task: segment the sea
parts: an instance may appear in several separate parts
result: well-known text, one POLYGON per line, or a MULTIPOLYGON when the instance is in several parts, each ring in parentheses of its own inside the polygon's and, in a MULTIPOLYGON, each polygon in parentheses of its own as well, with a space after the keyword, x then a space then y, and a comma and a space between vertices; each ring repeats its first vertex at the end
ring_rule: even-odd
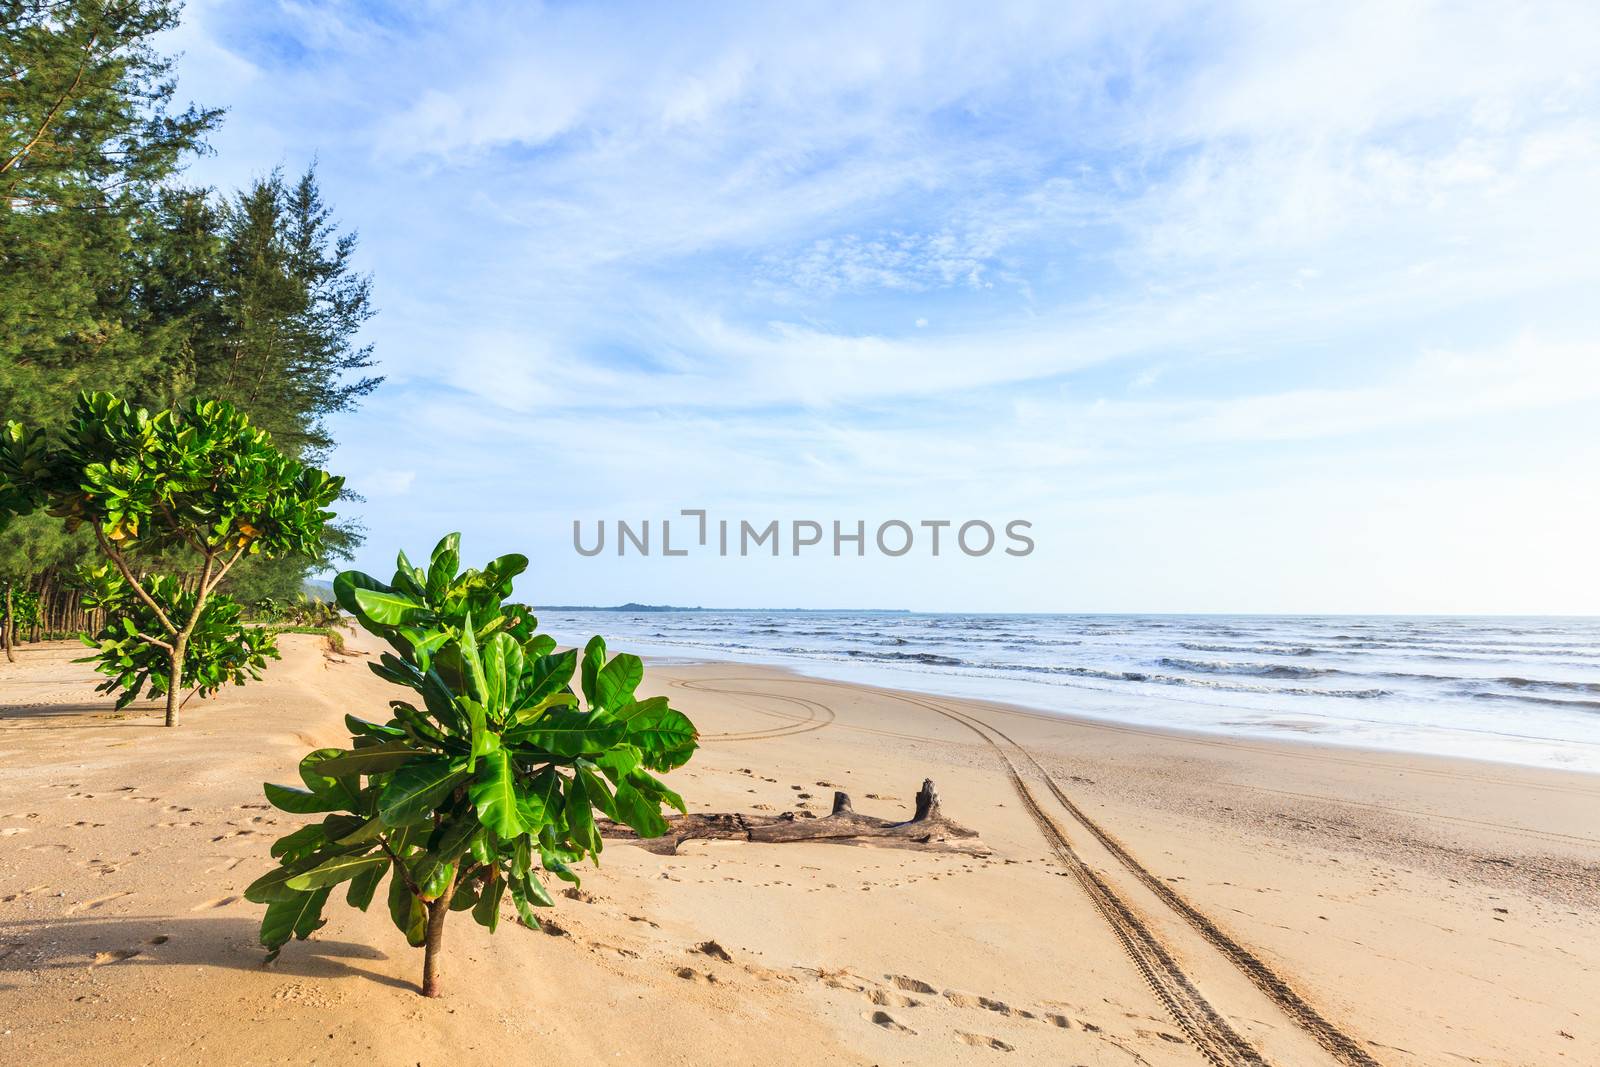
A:
POLYGON ((987 699, 1050 712, 1122 723, 1249 737, 1288 739, 1507 762, 1600 773, 1600 617, 1481 617, 966 614, 881 612, 560 609, 539 611, 541 628, 565 643, 581 643, 598 632, 613 650, 668 660, 749 662, 779 665, 810 676, 951 696, 987 699))

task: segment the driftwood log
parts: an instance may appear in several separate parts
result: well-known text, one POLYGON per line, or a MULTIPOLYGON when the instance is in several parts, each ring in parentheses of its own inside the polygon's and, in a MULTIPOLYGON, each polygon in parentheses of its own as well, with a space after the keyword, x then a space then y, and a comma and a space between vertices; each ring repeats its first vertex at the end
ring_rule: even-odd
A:
POLYGON ((847 792, 835 791, 832 813, 818 818, 807 812, 785 812, 774 817, 735 813, 694 813, 668 818, 668 833, 656 838, 640 839, 630 828, 601 819, 599 826, 605 837, 635 841, 647 851, 673 856, 682 842, 692 840, 731 840, 767 843, 820 842, 876 847, 891 847, 986 856, 991 852, 980 840, 977 833, 943 817, 934 783, 926 779, 917 795, 915 813, 909 821, 897 822, 856 813, 847 792))

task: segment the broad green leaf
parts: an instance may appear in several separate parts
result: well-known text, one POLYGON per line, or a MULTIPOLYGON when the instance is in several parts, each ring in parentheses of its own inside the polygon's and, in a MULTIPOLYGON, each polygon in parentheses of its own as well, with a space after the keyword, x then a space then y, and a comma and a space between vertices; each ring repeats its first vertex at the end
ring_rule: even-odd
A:
POLYGON ((459 648, 467 679, 472 691, 469 695, 475 697, 478 701, 488 703, 488 685, 473 629, 471 612, 465 616, 459 643, 459 648))
POLYGON ((335 599, 343 610, 359 619, 364 614, 354 595, 359 588, 376 592, 393 592, 391 587, 362 572, 351 570, 342 572, 335 577, 333 584, 335 599))
POLYGON ((492 932, 496 929, 499 919, 499 906, 506 887, 506 882, 498 868, 492 868, 489 883, 483 887, 478 900, 473 909, 474 920, 492 932))
POLYGON ((481 704, 471 698, 463 697, 460 701, 466 712, 470 733, 470 751, 467 769, 470 771, 474 769, 478 757, 497 750, 500 746, 500 736, 490 729, 485 709, 481 704))
POLYGON ((447 858, 431 853, 426 853, 412 866, 413 876, 421 891, 421 898, 425 901, 432 901, 437 899, 449 889, 456 872, 456 864, 453 858, 447 858))
POLYGON ((456 576, 460 562, 459 551, 460 537, 459 533, 452 533, 441 539, 431 553, 427 579, 427 589, 430 599, 441 600, 456 576))
POLYGON ((455 860, 469 848, 472 837, 483 829, 474 809, 463 811, 438 827, 430 839, 429 850, 448 860, 455 860))
POLYGON ((415 598, 422 598, 426 596, 426 577, 422 570, 411 563, 402 549, 397 554, 395 578, 393 584, 397 590, 415 598))
POLYGON ((592 802, 579 774, 567 782, 564 811, 569 836, 576 845, 596 858, 601 848, 601 841, 594 819, 592 802))
POLYGON ((393 864, 394 873, 391 878, 388 896, 388 905, 392 921, 406 937, 409 944, 420 948, 426 941, 427 912, 425 905, 412 894, 405 882, 399 864, 393 864))
POLYGON ((639 749, 630 744, 623 743, 614 746, 598 756, 593 757, 593 761, 603 771, 613 784, 620 782, 640 767, 642 756, 639 749))
POLYGON ((348 787, 351 783, 341 781, 338 775, 330 774, 322 765, 334 757, 347 754, 344 750, 329 747, 316 749, 304 756, 299 765, 299 773, 307 789, 315 793, 337 796, 347 800, 353 799, 353 794, 348 787))
POLYGON ((477 809, 480 822, 500 837, 509 840, 524 832, 526 828, 518 809, 518 793, 509 755, 503 748, 486 755, 480 760, 476 780, 469 788, 469 794, 477 809))
POLYGON ((503 719, 508 691, 508 651, 517 648, 515 641, 506 633, 497 633, 486 642, 482 650, 482 665, 486 687, 484 701, 485 708, 496 721, 503 719))
POLYGON ((380 626, 396 626, 421 620, 427 617, 427 609, 414 598, 397 591, 383 591, 358 587, 353 591, 353 599, 357 607, 356 616, 364 622, 371 622, 380 626))
POLYGON ((479 898, 479 886, 477 881, 475 879, 457 885, 452 895, 450 907, 451 912, 470 910, 475 906, 479 898))
POLYGON ((284 786, 271 783, 263 783, 265 797, 274 806, 284 811, 296 814, 308 814, 342 810, 347 806, 347 798, 325 794, 319 794, 295 787, 284 786))
POLYGON ((655 714, 665 710, 669 710, 668 698, 664 696, 656 696, 628 703, 617 709, 612 709, 613 716, 624 722, 628 722, 635 718, 649 714, 655 714))
POLYGON ((627 741, 641 749, 646 766, 656 770, 670 770, 685 763, 695 750, 698 734, 692 722, 675 709, 662 708, 639 713, 625 723, 627 741))
POLYGON ((281 949, 292 937, 304 940, 325 922, 320 916, 329 893, 326 888, 317 891, 296 893, 291 897, 270 903, 262 920, 259 937, 261 945, 269 949, 267 961, 275 960, 281 949))
POLYGON ((404 738, 404 732, 396 727, 386 725, 382 725, 361 719, 351 714, 346 714, 345 723, 352 735, 390 739, 404 738))
POLYGON ((291 861, 287 861, 252 882, 244 891, 245 898, 257 904, 290 899, 297 891, 286 884, 297 875, 314 868, 328 860, 346 854, 340 850, 329 849, 291 861))
POLYGON ((366 911, 371 902, 387 868, 380 865, 365 871, 352 879, 347 890, 346 900, 350 906, 366 911))
POLYGON ((581 784, 593 807, 615 821, 618 817, 613 801, 613 795, 607 784, 600 774, 596 773, 596 766, 587 760, 578 760, 575 765, 575 779, 581 784))
POLYGON ((553 767, 546 767, 534 776, 526 786, 519 787, 517 793, 518 810, 521 821, 528 832, 534 832, 548 824, 559 824, 561 820, 563 778, 553 767))
POLYGON ((305 826, 279 839, 271 846, 270 855, 274 858, 286 857, 292 859, 308 854, 327 844, 328 840, 321 824, 314 823, 305 826))
POLYGON ((538 720, 550 707, 561 707, 576 708, 578 702, 574 695, 564 692, 556 692, 545 696, 536 703, 528 706, 521 707, 515 712, 514 721, 518 724, 525 724, 538 720))
POLYGON ((682 797, 657 779, 642 770, 636 770, 627 776, 628 783, 650 798, 673 807, 681 813, 687 814, 686 805, 682 797))
POLYGON ((543 716, 531 723, 518 726, 506 732, 506 742, 547 752, 559 757, 568 758, 603 752, 621 740, 625 726, 606 716, 582 713, 562 708, 551 708, 543 716))
POLYGON ((610 711, 633 703, 633 692, 643 679, 643 664, 638 657, 627 654, 619 654, 603 667, 596 676, 595 689, 599 704, 610 711))
POLYGON ((379 813, 386 825, 397 826, 420 824, 431 817, 434 807, 465 776, 465 772, 455 770, 451 761, 436 756, 415 760, 396 771, 379 798, 379 813))
POLYGON ((530 563, 527 557, 516 553, 510 553, 490 561, 484 568, 484 574, 504 590, 503 595, 509 595, 511 579, 524 572, 530 563))
POLYGON ((372 869, 385 867, 389 862, 387 856, 380 854, 338 856, 325 862, 316 867, 288 879, 284 884, 290 889, 304 891, 330 887, 372 869))
POLYGON ((514 906, 522 923, 531 929, 541 929, 542 925, 530 906, 531 902, 526 889, 527 879, 519 878, 510 879, 508 885, 514 906))
POLYGON ((578 654, 574 648, 559 655, 545 655, 535 659, 528 674, 528 680, 521 693, 517 695, 515 706, 518 710, 536 705, 550 695, 560 693, 569 688, 578 665, 578 654))
POLYGON ((667 832, 668 824, 662 816, 657 803, 626 782, 617 785, 614 797, 614 803, 618 819, 635 830, 641 837, 648 838, 659 837, 667 832))
POLYGON ((592 706, 598 702, 597 677, 605 663, 606 653, 606 646, 602 637, 595 635, 590 640, 584 650, 581 673, 581 687, 585 700, 592 706))
POLYGON ((409 740, 392 740, 362 748, 327 759, 316 765, 318 771, 337 777, 356 775, 369 775, 385 773, 396 769, 426 753, 419 751, 409 740))

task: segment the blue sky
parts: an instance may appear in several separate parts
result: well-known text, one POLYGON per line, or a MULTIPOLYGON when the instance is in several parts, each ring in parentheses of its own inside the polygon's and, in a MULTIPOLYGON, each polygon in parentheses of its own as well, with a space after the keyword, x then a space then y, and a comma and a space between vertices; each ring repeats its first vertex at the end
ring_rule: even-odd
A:
POLYGON ((1600 10, 1586 4, 916 4, 670 5, 318 4, 192 1, 178 32, 180 94, 231 111, 193 178, 227 186, 317 159, 327 196, 361 241, 381 312, 368 331, 388 380, 359 413, 339 420, 333 467, 365 495, 363 568, 386 575, 397 547, 421 554, 442 531, 462 529, 469 558, 519 549, 536 560, 522 593, 536 602, 1064 611, 1594 612, 1599 610, 1600 401, 1600 10), (1030 519, 1039 548, 1029 557, 582 559, 571 549, 572 520, 661 518, 695 506, 727 519, 1030 519))

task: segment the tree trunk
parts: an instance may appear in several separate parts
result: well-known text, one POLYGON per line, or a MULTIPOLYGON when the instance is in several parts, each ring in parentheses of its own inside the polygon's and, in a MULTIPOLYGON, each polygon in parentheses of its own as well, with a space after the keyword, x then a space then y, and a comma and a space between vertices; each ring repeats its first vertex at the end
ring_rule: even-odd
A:
POLYGON ((180 704, 179 695, 181 688, 182 669, 186 650, 186 639, 182 636, 175 638, 169 657, 169 684, 166 696, 165 723, 166 727, 177 727, 180 723, 180 704))
POLYGON ((427 904, 428 916, 426 931, 424 966, 421 994, 432 999, 440 995, 440 983, 438 969, 438 958, 441 950, 444 925, 450 911, 450 902, 453 892, 448 892, 439 898, 427 904))
POLYGON ((8 662, 15 662, 14 648, 13 593, 13 585, 9 582, 6 588, 3 620, 0 620, 0 643, 3 643, 8 662))

